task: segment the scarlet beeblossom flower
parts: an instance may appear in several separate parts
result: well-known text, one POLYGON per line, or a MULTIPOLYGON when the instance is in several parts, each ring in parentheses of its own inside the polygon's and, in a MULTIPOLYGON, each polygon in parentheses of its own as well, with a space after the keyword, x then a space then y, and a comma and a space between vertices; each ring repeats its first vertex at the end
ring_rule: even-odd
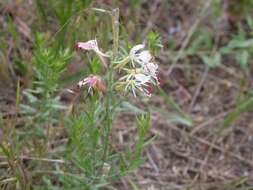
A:
POLYGON ((128 57, 127 57, 120 61, 114 63, 118 64, 114 67, 118 68, 127 72, 127 74, 119 79, 118 86, 117 84, 118 89, 123 89, 126 91, 130 91, 136 97, 137 92, 141 92, 143 95, 148 96, 150 97, 153 90, 156 85, 159 85, 158 74, 158 66, 154 61, 153 57, 150 52, 151 51, 146 50, 144 45, 143 44, 139 44, 134 46, 130 50, 128 57), (125 68, 125 65, 129 62, 130 62, 133 68, 129 69, 125 68))
POLYGON ((150 76, 143 74, 139 73, 141 74, 138 74, 134 75, 135 80, 134 87, 132 90, 132 91, 135 97, 136 95, 135 90, 139 90, 141 92, 146 96, 150 97, 152 92, 151 89, 151 84, 152 86, 151 80, 151 76, 150 76))
POLYGON ((137 96, 137 92, 139 92, 145 96, 146 96, 150 97, 151 95, 150 87, 151 81, 151 77, 141 73, 135 73, 130 71, 130 73, 120 78, 117 86, 119 90, 123 88, 125 92, 130 91, 134 96, 135 97, 137 96))
POLYGON ((91 74, 87 77, 79 81, 77 85, 80 89, 81 88, 85 86, 89 87, 88 88, 88 93, 90 93, 92 89, 93 90, 97 90, 102 92, 105 93, 106 89, 105 85, 103 81, 99 76, 91 74))
POLYGON ((138 44, 140 45, 135 45, 130 51, 129 56, 131 61, 134 66, 135 66, 135 63, 137 63, 141 66, 143 67, 144 65, 148 63, 152 60, 152 56, 149 51, 144 49, 146 47, 142 44, 138 44))
POLYGON ((129 56, 132 63, 132 65, 136 66, 135 65, 135 63, 138 63, 142 69, 143 69, 145 74, 152 77, 158 84, 159 82, 157 76, 158 70, 158 66, 157 64, 153 62, 153 57, 149 51, 147 50, 145 50, 145 46, 142 44, 141 44, 134 46, 130 51, 129 56))
POLYGON ((158 84, 159 84, 158 75, 158 65, 152 62, 150 62, 144 65, 144 72, 148 75, 152 77, 154 79, 155 79, 158 84))
POLYGON ((100 59, 102 63, 105 68, 107 67, 107 64, 105 59, 106 57, 108 58, 109 56, 101 51, 99 48, 98 44, 96 39, 92 40, 90 40, 86 42, 78 42, 74 45, 75 49, 80 49, 89 51, 91 50, 95 52, 98 56, 100 59))

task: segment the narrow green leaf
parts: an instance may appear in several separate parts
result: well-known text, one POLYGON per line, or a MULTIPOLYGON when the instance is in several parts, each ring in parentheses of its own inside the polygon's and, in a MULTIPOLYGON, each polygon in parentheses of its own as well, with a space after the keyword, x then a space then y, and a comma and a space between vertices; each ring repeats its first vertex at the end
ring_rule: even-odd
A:
POLYGON ((231 125, 231 123, 235 121, 235 119, 236 119, 243 113, 248 111, 253 108, 253 97, 250 98, 240 103, 240 105, 239 105, 231 112, 225 117, 222 127, 220 127, 219 132, 221 132, 225 129, 231 125))
POLYGON ((237 48, 246 48, 253 47, 253 39, 249 39, 245 40, 232 40, 228 45, 229 48, 234 48, 232 49, 237 48))
POLYGON ((143 114, 147 113, 143 110, 130 103, 131 102, 124 101, 124 103, 123 101, 118 109, 117 107, 117 111, 124 112, 131 112, 137 114, 143 114))
POLYGON ((220 63, 221 65, 221 54, 219 52, 215 53, 213 56, 209 56, 205 55, 201 56, 201 57, 203 61, 207 66, 211 67, 211 68, 219 65, 220 63))
POLYGON ((192 127, 193 126, 193 122, 191 118, 189 117, 191 116, 183 115, 182 115, 178 113, 169 113, 168 111, 161 109, 153 107, 152 109, 157 111, 166 119, 170 122, 178 124, 182 124, 188 126, 188 127, 192 127))
POLYGON ((0 111, 0 128, 3 128, 3 122, 2 113, 0 111))
POLYGON ((130 179, 128 179, 128 180, 131 185, 133 190, 140 190, 140 188, 130 179))

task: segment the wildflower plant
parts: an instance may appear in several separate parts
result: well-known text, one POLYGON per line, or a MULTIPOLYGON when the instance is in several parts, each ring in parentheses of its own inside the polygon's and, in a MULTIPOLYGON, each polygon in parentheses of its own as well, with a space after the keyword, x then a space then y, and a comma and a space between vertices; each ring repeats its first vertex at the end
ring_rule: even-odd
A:
MULTIPOLYGON (((74 45, 77 54, 91 53, 94 59, 98 58, 102 68, 102 72, 88 73, 76 83, 77 90, 69 89, 70 95, 74 97, 69 105, 64 104, 60 99, 58 91, 61 87, 61 76, 74 54, 69 48, 62 50, 46 47, 42 35, 37 37, 34 53, 34 82, 31 88, 24 91, 23 95, 26 97, 27 103, 20 106, 21 110, 26 119, 26 126, 20 134, 30 134, 28 139, 20 136, 11 142, 0 142, 5 152, 15 152, 13 157, 7 156, 10 161, 19 160, 21 171, 19 175, 23 175, 27 178, 17 178, 17 183, 22 184, 27 189, 98 189, 102 187, 110 187, 110 183, 136 169, 143 161, 142 150, 153 138, 148 139, 147 135, 150 125, 150 114, 132 105, 127 101, 129 97, 139 98, 151 96, 154 88, 159 85, 158 74, 158 65, 153 56, 144 44, 138 44, 129 49, 120 46, 119 37, 119 8, 109 11, 101 9, 92 9, 97 12, 110 15, 112 26, 113 45, 111 50, 104 51, 99 44, 99 39, 95 38, 85 42, 78 42, 74 45), (115 146, 111 138, 113 123, 120 111, 126 110, 138 113, 137 118, 136 140, 131 146, 120 151, 115 146), (22 163, 24 159, 23 152, 27 152, 25 158, 29 167, 25 167, 22 163), (3 146, 4 143, 11 143, 10 147, 3 146), (19 147, 19 151, 11 149, 12 147, 19 147), (32 181, 39 178, 39 182, 32 181), (61 139, 56 138, 57 134, 61 139)), ((13 132, 11 136, 17 134, 13 132)))
MULTIPOLYGON (((155 61, 149 50, 147 50, 144 44, 138 44, 133 46, 126 55, 119 51, 118 22, 119 9, 115 9, 111 12, 99 9, 93 9, 96 11, 107 13, 111 16, 113 25, 113 50, 104 51, 99 46, 97 39, 91 39, 85 42, 77 42, 74 46, 79 53, 92 51, 99 59, 104 70, 102 74, 92 73, 86 76, 77 83, 77 87, 86 94, 84 101, 90 112, 85 114, 92 118, 90 126, 93 134, 91 140, 87 135, 84 139, 80 139, 75 143, 80 144, 79 140, 84 141, 86 149, 88 145, 86 141, 93 142, 90 149, 95 149, 94 153, 88 152, 85 157, 91 162, 94 162, 94 158, 100 158, 98 162, 98 167, 92 166, 94 173, 91 175, 100 175, 99 179, 108 180, 115 179, 126 174, 136 168, 142 161, 142 150, 147 143, 145 137, 148 131, 150 123, 150 115, 146 113, 138 118, 137 126, 138 128, 138 139, 136 143, 136 147, 125 152, 121 152, 112 153, 110 135, 115 117, 118 113, 118 107, 122 106, 122 99, 127 99, 129 95, 135 97, 150 97, 155 86, 159 85, 158 74, 158 65, 155 61), (99 124, 101 128, 93 128, 99 124), (89 159, 87 154, 91 156, 89 159)), ((75 128, 73 125, 69 129, 71 134, 75 128)), ((84 116, 76 116, 83 121, 84 116)), ((103 183, 97 181, 98 184, 103 183)), ((82 154, 85 151, 81 150, 82 154)), ((79 127, 83 125, 82 123, 79 127)))
MULTIPOLYGON (((92 51, 94 56, 98 57, 104 70, 102 74, 92 73, 86 76, 77 83, 78 88, 90 97, 90 101, 85 98, 86 103, 93 112, 87 113, 90 117, 97 117, 91 121, 96 122, 100 120, 101 129, 94 128, 94 122, 91 126, 91 129, 97 134, 99 134, 100 138, 90 139, 90 143, 95 140, 93 149, 98 150, 87 160, 94 161, 93 157, 100 158, 98 166, 99 166, 95 171, 100 172, 100 176, 104 179, 115 179, 126 174, 136 168, 142 161, 142 150, 146 144, 145 137, 149 129, 150 115, 147 113, 138 118, 138 139, 136 143, 136 147, 131 150, 131 147, 126 153, 122 152, 112 154, 110 135, 115 117, 118 113, 118 107, 122 106, 122 99, 127 99, 129 95, 135 97, 150 97, 155 86, 159 85, 158 74, 158 65, 155 61, 149 50, 147 50, 144 44, 139 44, 135 45, 125 54, 119 50, 126 48, 122 47, 119 48, 119 25, 118 21, 119 15, 119 10, 108 11, 99 9, 93 9, 96 11, 107 13, 111 16, 113 29, 113 45, 112 50, 104 51, 100 47, 97 39, 91 39, 85 42, 77 42, 74 46, 78 51, 79 53, 92 51), (94 91, 98 95, 96 97, 94 91)), ((72 127, 68 130, 73 131, 72 127)))

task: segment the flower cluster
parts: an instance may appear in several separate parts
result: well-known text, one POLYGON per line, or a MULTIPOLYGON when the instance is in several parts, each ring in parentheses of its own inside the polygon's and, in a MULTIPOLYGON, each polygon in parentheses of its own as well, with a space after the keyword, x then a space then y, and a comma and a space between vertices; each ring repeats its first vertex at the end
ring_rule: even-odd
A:
MULTIPOLYGON (((158 76, 157 77, 158 71, 158 65, 154 62, 154 58, 148 50, 146 50, 144 44, 140 44, 135 46, 130 50, 129 55, 120 61, 113 61, 112 63, 114 69, 122 70, 127 73, 117 81, 115 85, 116 89, 123 90, 126 92, 130 92, 136 97, 138 92, 146 96, 151 96, 154 86, 159 85, 158 76), (128 65, 126 64, 131 63, 128 65)), ((91 75, 86 78, 78 82, 78 87, 88 86, 88 92, 94 89, 101 91, 105 91, 105 86, 100 77, 95 75, 91 75)), ((78 42, 75 46, 76 48, 89 51, 92 50, 99 56, 104 66, 107 67, 104 60, 108 55, 102 52, 99 48, 96 40, 92 40, 85 42, 78 42)))
MULTIPOLYGON (((157 64, 153 62, 153 58, 149 51, 145 50, 145 46, 142 44, 140 44, 135 46, 131 49, 128 57, 128 61, 131 62, 131 69, 123 69, 128 72, 127 73, 127 74, 119 79, 120 82, 119 85, 125 85, 125 90, 130 90, 133 94, 135 97, 137 89, 139 91, 146 96, 151 96, 152 90, 153 90, 153 86, 160 84, 159 83, 157 75, 158 71, 158 66, 157 64)), ((126 63, 127 61, 126 60, 122 60, 122 62, 126 63)), ((125 66, 125 63, 124 65, 121 66, 125 66)))

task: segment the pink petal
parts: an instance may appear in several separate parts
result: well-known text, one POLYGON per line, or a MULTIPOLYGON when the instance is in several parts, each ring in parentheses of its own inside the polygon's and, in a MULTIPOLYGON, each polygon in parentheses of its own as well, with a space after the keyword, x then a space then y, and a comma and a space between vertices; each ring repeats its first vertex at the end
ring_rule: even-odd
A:
POLYGON ((95 40, 89 40, 91 41, 83 42, 77 42, 74 47, 77 49, 90 50, 96 49, 98 48, 97 41, 95 40))

